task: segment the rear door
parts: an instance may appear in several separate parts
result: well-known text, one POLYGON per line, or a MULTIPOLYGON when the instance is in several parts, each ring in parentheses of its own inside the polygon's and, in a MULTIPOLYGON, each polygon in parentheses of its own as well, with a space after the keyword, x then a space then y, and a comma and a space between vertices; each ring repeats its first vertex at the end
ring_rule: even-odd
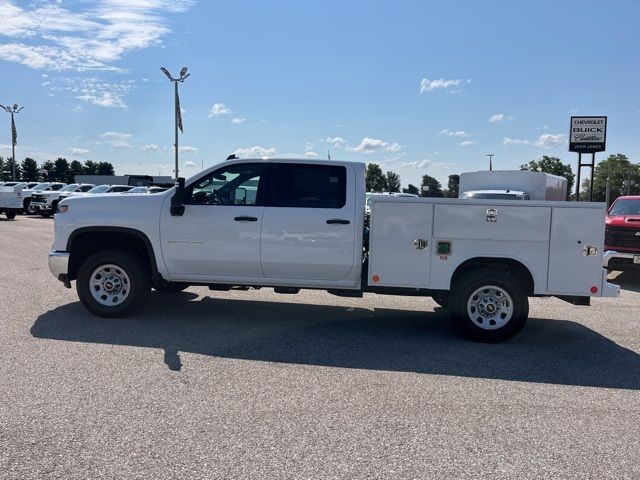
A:
POLYGON ((355 232, 355 213, 354 172, 343 165, 300 163, 274 163, 268 203, 265 209, 261 235, 261 257, 265 278, 282 279, 301 279, 325 281, 339 281, 348 276, 356 261, 355 232))

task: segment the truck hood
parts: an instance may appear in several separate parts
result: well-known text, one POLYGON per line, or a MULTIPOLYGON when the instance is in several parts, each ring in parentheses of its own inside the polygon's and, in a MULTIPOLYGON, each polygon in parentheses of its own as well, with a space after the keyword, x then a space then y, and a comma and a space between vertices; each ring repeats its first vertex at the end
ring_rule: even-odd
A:
POLYGON ((623 215, 619 216, 606 216, 606 226, 618 227, 640 228, 640 215, 623 215))

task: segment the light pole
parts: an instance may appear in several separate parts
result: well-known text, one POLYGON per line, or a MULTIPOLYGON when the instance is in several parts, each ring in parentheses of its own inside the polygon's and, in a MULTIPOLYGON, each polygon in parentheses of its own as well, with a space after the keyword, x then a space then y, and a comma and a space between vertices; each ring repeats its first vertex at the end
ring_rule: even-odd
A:
POLYGON ((6 112, 10 113, 11 117, 11 127, 12 149, 12 180, 15 181, 16 179, 16 166, 15 147, 17 143, 17 131, 15 125, 14 115, 20 112, 24 107, 19 107, 16 103, 12 106, 8 106, 0 105, 0 108, 4 109, 6 112))
POLYGON ((174 83, 175 111, 175 141, 174 145, 175 151, 175 179, 178 179, 179 164, 178 153, 178 128, 182 133, 183 129, 178 92, 178 82, 183 82, 190 74, 187 73, 187 66, 181 69, 179 78, 174 78, 171 74, 165 67, 160 67, 161 71, 168 77, 170 81, 174 83))
POLYGON ((492 154, 488 154, 484 156, 490 157, 489 158, 489 171, 492 171, 492 158, 496 155, 492 154))

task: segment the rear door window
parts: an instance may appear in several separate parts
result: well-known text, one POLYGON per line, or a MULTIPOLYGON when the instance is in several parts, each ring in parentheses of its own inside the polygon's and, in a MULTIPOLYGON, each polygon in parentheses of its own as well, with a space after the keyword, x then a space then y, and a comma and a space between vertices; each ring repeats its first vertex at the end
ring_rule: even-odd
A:
POLYGON ((346 170, 345 166, 282 163, 277 165, 278 174, 275 180, 275 191, 271 202, 273 206, 282 207, 317 208, 338 209, 343 207, 346 203, 346 170))

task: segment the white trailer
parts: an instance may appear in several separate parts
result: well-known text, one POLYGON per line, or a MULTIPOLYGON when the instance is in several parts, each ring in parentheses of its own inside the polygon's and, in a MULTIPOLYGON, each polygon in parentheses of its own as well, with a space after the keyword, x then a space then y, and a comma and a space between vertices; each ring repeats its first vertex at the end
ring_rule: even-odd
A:
POLYGON ((462 173, 460 177, 459 193, 461 198, 496 198, 500 197, 506 199, 510 198, 508 194, 515 195, 514 199, 531 200, 563 201, 567 199, 567 179, 563 177, 541 172, 537 172, 518 170, 504 170, 502 171, 482 171, 462 173), (484 192, 486 195, 480 195, 470 192, 484 192))

